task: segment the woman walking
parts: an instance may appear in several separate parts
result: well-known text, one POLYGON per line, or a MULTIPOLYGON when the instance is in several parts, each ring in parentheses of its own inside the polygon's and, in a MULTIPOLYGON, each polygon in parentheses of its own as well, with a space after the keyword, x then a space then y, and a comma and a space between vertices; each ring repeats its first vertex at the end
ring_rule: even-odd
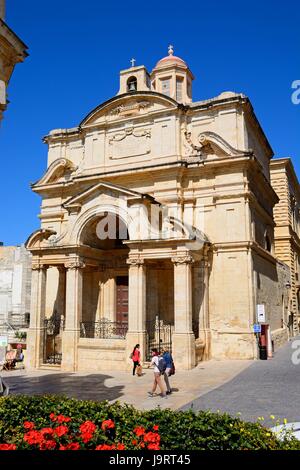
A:
POLYGON ((152 397, 153 397, 157 387, 157 385, 160 389, 162 397, 165 398, 167 397, 166 392, 162 384, 161 377, 161 372, 159 366, 159 353, 157 349, 153 349, 151 350, 152 356, 151 364, 147 367, 154 366, 154 381, 152 389, 152 391, 147 394, 152 397))
POLYGON ((133 364, 133 375, 135 375, 136 368, 139 366, 140 366, 140 345, 138 344, 137 343, 133 350, 131 358, 132 358, 133 364))

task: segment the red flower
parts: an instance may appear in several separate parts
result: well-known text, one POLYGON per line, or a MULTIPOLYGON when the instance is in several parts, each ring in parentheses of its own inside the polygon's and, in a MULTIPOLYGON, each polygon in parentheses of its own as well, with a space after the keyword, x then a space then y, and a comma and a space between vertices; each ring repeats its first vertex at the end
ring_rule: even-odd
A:
POLYGON ((160 450, 160 448, 159 444, 151 443, 147 446, 148 451, 149 450, 160 450))
POLYGON ((114 422, 110 419, 108 420, 106 420, 102 422, 101 428, 104 432, 107 429, 111 429, 115 428, 115 426, 114 422))
POLYGON ((40 432, 32 430, 24 434, 24 441, 31 445, 39 444, 41 442, 42 438, 40 432))
POLYGON ((136 437, 139 437, 145 434, 145 428, 141 426, 137 427, 134 429, 134 433, 138 436, 136 437))
POLYGON ((136 440, 132 440, 132 444, 135 445, 139 444, 138 443, 138 441, 136 440))
POLYGON ((80 444, 76 442, 72 443, 70 443, 65 446, 60 446, 59 450, 71 450, 73 451, 80 450, 80 444))
POLYGON ((71 418, 67 417, 66 417, 63 415, 58 415, 56 419, 58 423, 66 423, 71 421, 71 418))
POLYGON ((38 448, 42 451, 43 450, 54 450, 56 446, 56 442, 53 440, 43 440, 40 445, 40 448, 38 448))
POLYGON ((59 437, 60 437, 68 433, 69 430, 67 426, 62 425, 57 427, 54 430, 54 434, 58 436, 59 437))
POLYGON ((160 435, 156 433, 150 432, 149 432, 144 435, 144 442, 155 443, 159 444, 160 440, 160 435))
POLYGON ((154 425, 153 428, 154 431, 158 431, 159 427, 158 425, 154 425))
POLYGON ((53 413, 51 413, 50 416, 51 421, 55 422, 57 419, 56 415, 53 413))
POLYGON ((34 429, 35 426, 33 422, 25 421, 23 425, 25 429, 30 430, 34 429))
POLYGON ((111 446, 106 444, 102 444, 97 446, 96 446, 95 450, 111 450, 115 449, 115 446, 113 445, 111 446))
POLYGON ((93 433, 89 432, 84 432, 86 433, 82 433, 80 437, 81 437, 81 438, 84 443, 88 443, 93 437, 93 433))
POLYGON ((41 435, 44 440, 46 436, 52 436, 54 434, 54 430, 52 428, 48 427, 49 428, 43 428, 40 432, 41 435))
POLYGON ((90 421, 86 421, 85 423, 81 424, 79 429, 82 434, 87 433, 94 433, 97 428, 97 427, 94 423, 90 421))
POLYGON ((14 444, 7 444, 3 443, 5 444, 0 444, 0 451, 7 451, 16 450, 16 445, 14 444))
POLYGON ((125 445, 120 443, 118 443, 116 449, 119 450, 125 450, 125 445))

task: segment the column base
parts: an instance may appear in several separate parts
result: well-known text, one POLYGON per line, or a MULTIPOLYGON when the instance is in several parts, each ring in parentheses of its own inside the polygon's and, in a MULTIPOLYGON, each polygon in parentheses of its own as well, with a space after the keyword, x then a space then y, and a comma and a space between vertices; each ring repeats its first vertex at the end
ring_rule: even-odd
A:
POLYGON ((200 362, 209 360, 211 357, 211 331, 208 329, 203 329, 199 331, 199 338, 195 339, 196 357, 196 365, 200 362))
POLYGON ((26 345, 26 351, 25 360, 26 369, 31 370, 38 369, 43 361, 43 343, 44 329, 29 329, 27 333, 26 345))
POLYGON ((72 372, 77 371, 78 367, 78 344, 80 335, 78 330, 64 330, 62 337, 62 356, 61 371, 67 371, 72 372))
POLYGON ((176 368, 186 370, 191 369, 196 366, 195 351, 195 337, 193 333, 174 333, 172 336, 172 354, 176 368))
POLYGON ((126 370, 128 370, 133 367, 132 366, 132 359, 130 359, 130 355, 132 352, 136 344, 140 344, 141 362, 145 361, 146 355, 146 341, 147 335, 146 331, 143 332, 127 332, 126 339, 126 347, 125 354, 126 366, 126 370))

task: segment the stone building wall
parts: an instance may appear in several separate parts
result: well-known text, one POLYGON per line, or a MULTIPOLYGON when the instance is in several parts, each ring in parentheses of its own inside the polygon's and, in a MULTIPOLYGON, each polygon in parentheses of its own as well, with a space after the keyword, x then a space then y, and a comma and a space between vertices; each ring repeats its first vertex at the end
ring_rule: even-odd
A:
POLYGON ((14 326, 24 322, 25 314, 30 312, 31 275, 31 256, 24 246, 0 246, 0 326, 7 322, 14 326))

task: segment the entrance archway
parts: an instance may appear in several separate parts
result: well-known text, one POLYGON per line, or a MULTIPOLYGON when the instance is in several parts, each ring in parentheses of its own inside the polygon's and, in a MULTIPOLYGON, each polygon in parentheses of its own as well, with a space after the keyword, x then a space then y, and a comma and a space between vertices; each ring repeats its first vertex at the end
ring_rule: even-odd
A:
POLYGON ((128 239, 127 227, 122 219, 114 213, 103 212, 89 221, 82 230, 79 243, 87 249, 87 258, 93 259, 92 263, 86 265, 83 274, 83 294, 81 328, 81 337, 96 338, 103 338, 124 337, 128 327, 128 267, 126 263, 129 250, 123 241, 128 239))

